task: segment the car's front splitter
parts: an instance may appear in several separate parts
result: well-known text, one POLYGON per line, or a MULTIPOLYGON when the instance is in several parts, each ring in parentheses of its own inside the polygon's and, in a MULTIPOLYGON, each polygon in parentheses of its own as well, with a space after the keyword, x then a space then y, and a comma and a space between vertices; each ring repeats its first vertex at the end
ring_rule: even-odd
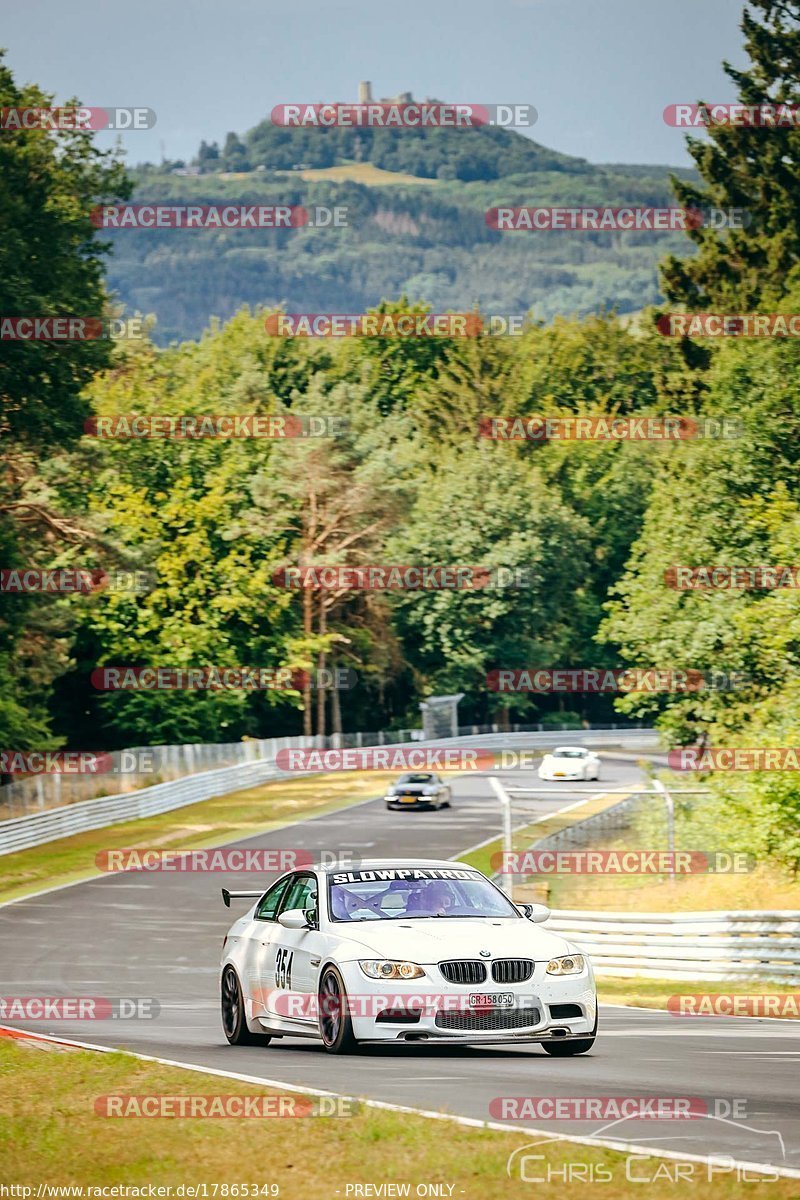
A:
POLYGON ((426 1031, 416 1032, 407 1029, 396 1033, 387 1032, 385 1036, 359 1038, 359 1043, 376 1044, 396 1043, 411 1044, 434 1044, 488 1045, 530 1043, 547 1043, 585 1040, 595 1035, 590 1029, 584 1032, 561 1034, 556 1035, 549 1031, 539 1032, 523 1031, 516 1033, 482 1035, 478 1034, 452 1034, 439 1032, 433 1033, 426 1031))
POLYGON ((395 811, 406 810, 432 810, 439 806, 435 802, 427 801, 416 801, 413 803, 405 803, 386 801, 387 808, 395 811))

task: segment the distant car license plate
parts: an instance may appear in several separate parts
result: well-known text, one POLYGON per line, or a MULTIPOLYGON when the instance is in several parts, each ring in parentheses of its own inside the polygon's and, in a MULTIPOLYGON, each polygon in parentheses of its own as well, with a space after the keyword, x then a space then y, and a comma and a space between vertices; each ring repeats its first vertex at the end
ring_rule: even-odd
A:
POLYGON ((468 998, 469 1007, 509 1008, 514 1006, 514 995, 511 993, 471 993, 468 998))
POLYGON ((415 803, 417 798, 416 796, 404 795, 400 797, 402 803, 415 803))
POLYGON ((566 773, 557 771, 555 772, 554 773, 554 777, 564 777, 566 773))

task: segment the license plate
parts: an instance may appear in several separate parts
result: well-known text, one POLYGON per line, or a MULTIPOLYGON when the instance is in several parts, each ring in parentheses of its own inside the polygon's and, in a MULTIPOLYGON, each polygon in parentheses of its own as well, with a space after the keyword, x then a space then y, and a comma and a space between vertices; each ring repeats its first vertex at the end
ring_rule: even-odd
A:
POLYGON ((402 803, 415 803, 417 798, 418 797, 412 796, 407 796, 405 795, 400 797, 402 803))
POLYGON ((564 778, 565 774, 564 772, 554 772, 554 777, 560 777, 564 778))
POLYGON ((514 1004, 514 995, 511 993, 471 993, 468 998, 469 1007, 511 1008, 514 1004))

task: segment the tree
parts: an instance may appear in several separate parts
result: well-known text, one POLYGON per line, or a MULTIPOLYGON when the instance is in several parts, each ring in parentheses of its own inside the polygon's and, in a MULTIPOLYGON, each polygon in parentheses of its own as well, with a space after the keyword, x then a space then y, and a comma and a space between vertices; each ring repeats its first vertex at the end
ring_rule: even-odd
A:
MULTIPOLYGON (((82 505, 86 522, 112 535, 126 556, 154 572, 154 586, 145 594, 100 594, 77 607, 73 618, 77 631, 74 668, 62 679, 62 703, 80 714, 80 721, 69 725, 75 736, 88 727, 101 731, 108 746, 154 742, 234 740, 244 735, 262 735, 283 722, 287 732, 300 699, 296 689, 261 691, 133 691, 98 693, 90 684, 91 669, 98 665, 294 668, 289 646, 298 631, 289 596, 272 583, 272 574, 287 552, 280 512, 260 530, 255 527, 254 483, 275 449, 269 439, 236 438, 100 440, 86 437, 65 472, 75 509, 82 505), (75 495, 76 479, 92 480, 83 497, 75 495)), ((271 369, 282 387, 287 381, 288 361, 297 351, 267 336, 260 319, 244 312, 200 342, 161 353, 145 342, 91 386, 90 398, 97 416, 176 414, 268 414, 280 410, 271 369)))
MULTIPOLYGON (((275 529, 275 512, 283 514, 282 528, 288 541, 287 565, 300 567, 343 566, 382 561, 386 532, 401 513, 404 475, 392 457, 392 420, 381 421, 378 404, 365 396, 365 388, 341 381, 331 386, 322 370, 313 377, 307 393, 293 402, 292 415, 331 413, 339 417, 343 427, 336 439, 286 441, 277 445, 268 467, 254 482, 254 498, 263 522, 275 529)), ((381 597, 341 588, 301 588, 297 606, 302 614, 302 637, 292 648, 306 657, 299 665, 307 672, 302 697, 304 734, 312 734, 313 700, 310 672, 345 663, 357 670, 360 685, 367 685, 373 656, 384 661, 394 639, 381 597)), ((316 699, 316 734, 326 733, 326 691, 319 689, 316 699)), ((340 698, 336 695, 332 714, 335 724, 340 720, 340 698)))
MULTIPOLYGON (((768 127, 753 125, 710 125, 707 141, 689 137, 688 146, 702 178, 703 185, 673 178, 674 191, 685 208, 741 208, 747 215, 747 228, 716 231, 704 224, 687 232, 699 252, 692 258, 667 257, 662 267, 663 288, 669 301, 692 310, 749 311, 776 300, 791 286, 789 277, 800 262, 800 128, 793 123, 768 127)), ((751 64, 740 72, 726 62, 723 69, 736 85, 740 102, 748 106, 783 104, 796 107, 800 102, 800 3, 796 0, 751 0, 751 8, 761 13, 761 22, 745 8, 741 25, 751 64)))
POLYGON ((399 592, 395 601, 395 622, 416 677, 417 693, 468 691, 473 705, 484 710, 532 707, 527 694, 494 694, 488 690, 487 677, 492 670, 559 666, 576 661, 581 649, 573 629, 584 627, 588 568, 586 523, 562 504, 556 488, 548 488, 538 467, 518 461, 506 445, 483 442, 427 449, 414 510, 389 542, 389 562, 474 567, 507 573, 491 579, 489 586, 399 592))
POLYGON ((250 165, 245 146, 235 132, 229 132, 226 137, 222 153, 222 165, 226 171, 235 171, 240 172, 250 170, 250 165))
MULTIPOLYGON (((110 312, 103 280, 103 258, 108 251, 91 219, 91 209, 101 200, 128 196, 129 188, 121 165, 112 152, 97 151, 89 131, 0 130, 0 223, 4 230, 0 245, 0 311, 5 316, 102 318, 110 312)), ((0 544, 3 565, 51 566, 63 549, 90 537, 86 529, 54 504, 54 491, 35 469, 76 441, 91 410, 82 391, 95 373, 113 360, 112 342, 102 338, 82 341, 0 340, 0 544)), ((65 667, 68 636, 60 618, 61 607, 52 597, 28 596, 6 597, 0 625, 0 744, 22 746, 41 745, 51 737, 46 709, 52 681, 65 667)), ((19 87, 0 56, 0 108, 51 108, 54 98, 33 85, 19 87)))
POLYGON ((216 142, 208 143, 204 140, 201 141, 196 160, 202 173, 211 172, 218 170, 220 163, 220 156, 219 147, 216 142))

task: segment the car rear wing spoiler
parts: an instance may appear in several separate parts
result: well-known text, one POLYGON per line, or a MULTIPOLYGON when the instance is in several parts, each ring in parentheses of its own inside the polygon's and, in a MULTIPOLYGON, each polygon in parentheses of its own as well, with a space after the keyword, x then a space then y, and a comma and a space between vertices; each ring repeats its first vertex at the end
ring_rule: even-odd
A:
POLYGON ((264 889, 253 891, 249 890, 245 891, 231 891, 225 888, 221 889, 224 905, 229 908, 231 899, 253 899, 261 897, 264 893, 264 889))

